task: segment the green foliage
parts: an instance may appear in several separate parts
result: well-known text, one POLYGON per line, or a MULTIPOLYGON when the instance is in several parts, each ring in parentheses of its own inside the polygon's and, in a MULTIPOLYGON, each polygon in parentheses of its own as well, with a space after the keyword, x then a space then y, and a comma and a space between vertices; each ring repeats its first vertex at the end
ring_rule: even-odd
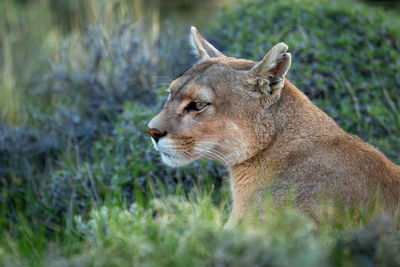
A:
MULTIPOLYGON (((287 221, 283 227, 278 225, 281 221, 275 219, 265 225, 256 225, 250 230, 246 231, 242 228, 227 230, 223 229, 225 218, 220 209, 214 206, 209 196, 201 196, 187 200, 177 197, 170 197, 164 200, 154 200, 150 206, 145 209, 137 205, 132 205, 129 211, 116 208, 104 208, 92 212, 89 221, 84 224, 78 216, 77 221, 77 226, 87 243, 83 246, 89 251, 71 259, 81 263, 83 259, 91 262, 95 261, 101 265, 114 265, 179 266, 213 266, 218 265, 241 266, 245 264, 258 265, 273 265, 292 266, 304 257, 300 254, 313 252, 320 247, 311 232, 313 224, 309 219, 294 212, 282 214, 281 219, 287 221), (286 245, 289 240, 293 243, 290 247, 286 245)), ((315 257, 306 259, 303 263, 309 266, 318 266, 324 254, 321 249, 319 254, 315 253, 315 257)))
POLYGON ((368 265, 397 266, 400 262, 400 235, 393 227, 388 219, 383 216, 373 217, 368 224, 360 226, 356 218, 343 219, 343 210, 331 210, 328 217, 321 217, 318 224, 289 205, 280 209, 273 208, 272 201, 266 201, 267 213, 261 218, 256 213, 234 227, 224 228, 229 204, 226 197, 217 207, 213 202, 211 195, 205 191, 194 190, 187 198, 180 193, 160 198, 154 198, 145 205, 137 202, 126 209, 115 203, 92 209, 87 219, 79 215, 74 216, 73 226, 68 232, 67 239, 55 246, 48 246, 44 254, 43 233, 31 233, 29 225, 21 225, 24 239, 14 239, 10 236, 0 238, 0 264, 7 266, 32 264, 43 266, 183 266, 241 266, 245 265, 260 266, 353 266, 368 265))
MULTIPOLYGON (((0 265, 77 266, 127 266, 131 265, 162 266, 214 265, 225 266, 328 266, 375 265, 392 266, 400 264, 400 234, 384 216, 375 216, 373 211, 358 218, 352 211, 337 210, 321 206, 322 214, 318 224, 289 205, 277 211, 267 202, 268 212, 260 221, 259 216, 250 217, 245 223, 229 229, 223 228, 230 210, 228 183, 223 182, 225 171, 214 163, 203 160, 181 169, 171 169, 161 165, 145 130, 147 123, 162 102, 165 78, 179 72, 188 62, 186 39, 174 36, 175 29, 167 25, 150 24, 148 16, 140 17, 137 4, 132 15, 130 7, 122 3, 105 5, 98 1, 86 1, 81 8, 95 12, 86 15, 84 28, 75 21, 62 30, 52 24, 50 0, 36 0, 41 5, 28 5, 25 13, 19 11, 21 3, 13 5, 7 0, 0 4, 0 12, 7 10, 0 18, 0 50, 6 61, 1 62, 0 127, 0 265), (34 27, 30 27, 38 17, 43 19, 34 27), (15 40, 14 32, 21 33, 15 40)), ((243 2, 224 10, 212 30, 213 42, 229 56, 260 59, 273 44, 282 41, 288 43, 294 60, 288 77, 344 128, 376 145, 396 162, 400 163, 400 104, 397 90, 400 84, 398 52, 400 27, 398 20, 388 12, 344 0, 334 1, 289 0, 275 1, 260 0, 243 2)))

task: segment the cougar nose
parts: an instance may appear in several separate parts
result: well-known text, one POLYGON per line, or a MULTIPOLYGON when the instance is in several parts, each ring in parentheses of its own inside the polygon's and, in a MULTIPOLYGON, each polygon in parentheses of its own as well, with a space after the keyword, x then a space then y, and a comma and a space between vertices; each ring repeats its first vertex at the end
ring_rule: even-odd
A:
POLYGON ((161 133, 159 130, 152 128, 151 130, 148 126, 147 129, 147 130, 152 137, 155 141, 156 142, 158 142, 160 138, 166 135, 168 133, 166 132, 161 133))

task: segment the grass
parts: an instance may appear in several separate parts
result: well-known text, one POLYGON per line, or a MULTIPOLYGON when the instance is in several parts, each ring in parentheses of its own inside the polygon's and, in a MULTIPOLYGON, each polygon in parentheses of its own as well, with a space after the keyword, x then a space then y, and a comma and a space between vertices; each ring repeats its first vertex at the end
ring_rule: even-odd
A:
POLYGON ((399 264, 400 236, 384 216, 366 217, 366 223, 362 223, 349 213, 331 210, 329 214, 325 213, 318 224, 305 215, 289 205, 281 209, 273 208, 270 201, 265 202, 269 211, 261 221, 258 217, 251 217, 234 228, 224 229, 224 224, 227 218, 229 202, 227 197, 219 205, 215 205, 211 194, 205 190, 196 189, 188 197, 179 192, 144 202, 139 201, 129 207, 112 203, 93 209, 86 218, 75 214, 73 223, 62 242, 48 243, 44 233, 31 233, 29 225, 20 226, 25 239, 14 239, 8 234, 2 237, 0 259, 4 265, 75 266, 188 266, 242 266, 248 264, 256 266, 343 266, 379 264, 383 266, 395 266, 399 264))
MULTIPOLYGON (((56 7, 66 11, 69 23, 65 24, 56 17, 52 0, 36 0, 35 4, 9 1, 0 2, 0 52, 4 59, 0 64, 0 107, 1 111, 0 132, 0 265, 9 266, 125 266, 129 265, 150 266, 215 266, 349 266, 367 265, 400 266, 400 234, 384 215, 379 214, 379 206, 360 217, 352 211, 321 205, 321 216, 317 223, 290 205, 277 209, 267 200, 268 212, 262 220, 256 214, 234 228, 223 229, 230 210, 229 185, 226 173, 218 164, 203 160, 181 169, 170 169, 161 165, 144 128, 165 98, 163 92, 170 79, 191 64, 186 36, 172 25, 158 21, 158 10, 141 11, 140 1, 107 3, 100 1, 71 1, 56 7)), ((400 163, 400 104, 397 89, 400 85, 398 52, 400 26, 395 14, 357 2, 284 0, 277 2, 259 0, 242 2, 222 9, 218 18, 208 30, 202 29, 215 45, 230 56, 259 59, 279 40, 288 43, 294 59, 289 78, 344 128, 377 146, 395 162, 400 163)))

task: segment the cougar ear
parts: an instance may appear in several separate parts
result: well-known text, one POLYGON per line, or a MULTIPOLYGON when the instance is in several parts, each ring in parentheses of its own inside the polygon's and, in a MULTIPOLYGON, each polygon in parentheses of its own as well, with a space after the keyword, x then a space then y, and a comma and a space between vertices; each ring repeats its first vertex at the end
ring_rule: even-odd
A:
POLYGON ((278 43, 265 55, 263 59, 252 68, 246 75, 245 82, 248 86, 265 95, 271 104, 279 100, 282 89, 284 85, 284 79, 290 67, 291 63, 291 57, 290 53, 286 53, 288 46, 283 43, 278 43))
POLYGON ((201 36, 197 29, 193 26, 192 25, 191 30, 190 42, 195 54, 201 59, 199 60, 203 60, 207 58, 224 57, 225 55, 218 50, 206 40, 201 36))

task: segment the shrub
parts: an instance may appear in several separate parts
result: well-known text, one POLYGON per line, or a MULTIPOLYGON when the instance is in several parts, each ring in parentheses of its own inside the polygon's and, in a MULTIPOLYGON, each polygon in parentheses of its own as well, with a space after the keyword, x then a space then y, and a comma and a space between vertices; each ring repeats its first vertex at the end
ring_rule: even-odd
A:
MULTIPOLYGON (((15 127, 0 121, 0 206, 4 207, 1 212, 0 226, 8 227, 21 216, 26 216, 53 229, 63 223, 67 215, 75 211, 88 211, 92 206, 103 202, 107 193, 120 194, 118 201, 132 201, 133 184, 140 185, 143 191, 147 177, 157 178, 173 187, 180 181, 184 182, 183 189, 187 190, 194 181, 194 177, 205 176, 193 170, 185 171, 160 168, 156 164, 158 155, 150 149, 145 128, 151 116, 150 110, 158 107, 163 100, 157 90, 162 91, 172 76, 183 70, 192 59, 184 53, 189 51, 187 40, 176 36, 171 24, 162 25, 163 31, 159 33, 159 26, 147 16, 136 18, 124 8, 123 3, 115 3, 106 6, 97 16, 96 24, 88 24, 78 32, 72 32, 63 39, 56 55, 45 55, 38 64, 48 63, 28 78, 25 87, 19 88, 20 98, 25 116, 23 125, 15 127), (128 100, 141 105, 134 108, 128 105, 122 118, 116 119, 123 111, 123 104, 128 100)), ((213 170, 212 164, 203 162, 196 165, 213 170)), ((222 171, 218 170, 214 172, 217 182, 221 177, 222 171)))

